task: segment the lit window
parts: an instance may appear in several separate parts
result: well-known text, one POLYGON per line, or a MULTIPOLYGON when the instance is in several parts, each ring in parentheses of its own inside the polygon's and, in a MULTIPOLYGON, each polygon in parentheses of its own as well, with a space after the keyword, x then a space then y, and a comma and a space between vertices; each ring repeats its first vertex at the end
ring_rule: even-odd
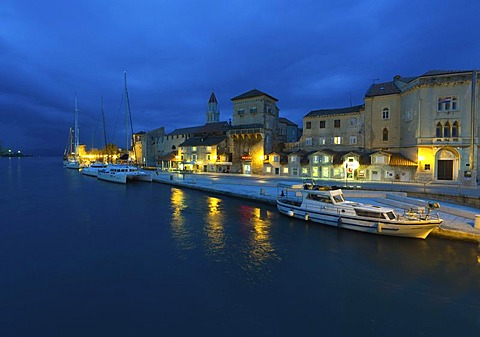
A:
POLYGON ((338 136, 334 137, 333 138, 333 144, 334 144, 338 145, 342 143, 342 137, 338 136))
POLYGON ((319 164, 319 156, 313 156, 313 163, 317 164, 318 162, 319 164))
POLYGON ((324 145, 326 144, 326 140, 325 137, 319 137, 319 145, 324 145))
POLYGON ((266 172, 269 173, 271 173, 271 167, 269 166, 266 167, 266 172))
POLYGON ((197 151, 197 147, 193 146, 195 147, 192 147, 192 152, 196 152, 197 151))
POLYGON ((290 162, 296 162, 297 161, 297 157, 296 156, 292 156, 290 160, 292 161, 290 162))

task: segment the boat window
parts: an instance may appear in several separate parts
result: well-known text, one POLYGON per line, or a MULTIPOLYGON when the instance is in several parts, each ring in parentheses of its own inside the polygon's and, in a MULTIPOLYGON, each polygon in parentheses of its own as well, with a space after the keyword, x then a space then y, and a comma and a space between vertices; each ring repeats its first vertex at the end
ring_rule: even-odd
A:
POLYGON ((342 195, 337 195, 333 196, 334 200, 336 203, 340 202, 344 202, 344 199, 342 195))
POLYGON ((355 211, 358 216, 374 218, 385 219, 384 215, 380 212, 376 212, 362 209, 359 209, 355 208, 355 211))
POLYGON ((308 199, 314 200, 326 203, 332 203, 331 199, 327 196, 315 194, 309 194, 308 197, 308 199))
POLYGON ((387 217, 391 220, 397 219, 396 218, 395 213, 392 211, 390 211, 386 213, 387 217))

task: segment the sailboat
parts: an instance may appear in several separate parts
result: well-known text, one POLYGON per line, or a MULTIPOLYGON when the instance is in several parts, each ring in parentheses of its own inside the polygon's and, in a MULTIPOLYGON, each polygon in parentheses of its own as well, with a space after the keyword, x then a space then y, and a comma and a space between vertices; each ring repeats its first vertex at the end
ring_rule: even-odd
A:
POLYGON ((79 137, 78 116, 77 97, 75 97, 74 123, 74 130, 70 126, 69 139, 69 143, 66 150, 65 150, 63 162, 64 167, 71 169, 79 169, 85 166, 81 163, 79 153, 79 137))
POLYGON ((151 182, 152 178, 151 174, 141 170, 136 166, 131 163, 128 153, 129 145, 129 125, 133 142, 133 148, 135 151, 135 138, 133 134, 133 128, 128 96, 126 70, 124 73, 125 98, 126 124, 126 148, 127 164, 109 164, 106 168, 97 170, 97 179, 118 183, 126 184, 130 180, 147 181, 151 182))
MULTIPOLYGON (((106 168, 108 165, 105 163, 97 160, 97 161, 82 169, 81 172, 84 175, 95 177, 97 177, 98 171, 98 170, 106 168)), ((107 143, 105 126, 105 122, 103 104, 103 95, 101 98, 101 114, 103 129, 104 146, 106 147, 107 143)), ((93 140, 92 142, 92 148, 93 146, 93 140)))

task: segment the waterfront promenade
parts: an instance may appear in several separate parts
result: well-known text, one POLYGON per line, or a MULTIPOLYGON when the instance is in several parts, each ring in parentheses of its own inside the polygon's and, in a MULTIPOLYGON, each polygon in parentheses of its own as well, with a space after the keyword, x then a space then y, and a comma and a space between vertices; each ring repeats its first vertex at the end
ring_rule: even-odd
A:
MULTIPOLYGON (((152 172, 154 182, 199 190, 207 192, 251 200, 267 204, 274 205, 276 197, 279 191, 277 186, 279 179, 262 176, 255 177, 239 175, 202 173, 186 174, 167 172, 152 172)), ((437 210, 444 223, 430 235, 451 239, 455 239, 476 242, 480 242, 480 228, 475 228, 475 220, 478 214, 480 218, 480 209, 440 201, 441 208, 437 210)), ((432 196, 427 199, 408 197, 406 192, 397 192, 390 189, 380 190, 346 189, 343 191, 347 199, 366 203, 394 207, 400 214, 405 209, 415 206, 424 206, 430 201, 438 201, 432 196)), ((291 178, 292 183, 299 183, 299 179, 291 178)), ((340 181, 337 186, 342 186, 340 181)))

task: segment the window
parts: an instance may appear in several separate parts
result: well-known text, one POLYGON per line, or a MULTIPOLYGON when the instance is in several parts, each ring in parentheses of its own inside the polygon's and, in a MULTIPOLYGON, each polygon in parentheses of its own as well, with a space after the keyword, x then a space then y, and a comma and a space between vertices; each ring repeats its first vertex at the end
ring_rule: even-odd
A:
POLYGON ((280 156, 274 156, 273 159, 274 162, 278 163, 280 160, 280 156))
POLYGON ((333 144, 340 145, 338 144, 342 144, 342 137, 338 136, 334 136, 336 137, 333 137, 333 144))
POLYGON ((244 113, 244 109, 240 109, 236 112, 240 115, 243 115, 244 113))
POLYGON ((425 164, 424 169, 424 170, 428 170, 426 171, 430 170, 430 164, 425 164))
POLYGON ((289 174, 288 173, 288 167, 284 167, 283 169, 283 173, 289 174))
POLYGON ((454 96, 447 96, 445 97, 439 97, 437 102, 437 109, 439 112, 444 111, 446 112, 455 111, 458 109, 458 98, 454 96))
POLYGON ((441 137, 443 136, 443 127, 441 122, 438 122, 436 126, 436 137, 440 138, 441 137))
POLYGON ((319 120, 319 128, 325 128, 326 126, 326 121, 325 120, 321 120, 320 122, 319 120))
POLYGON ((351 127, 355 127, 357 124, 357 118, 351 118, 350 121, 350 125, 351 127))
POLYGON ((328 163, 329 161, 329 156, 323 156, 323 161, 324 163, 328 163))
POLYGON ((269 166, 266 167, 266 172, 269 173, 271 173, 271 167, 269 166))
POLYGON ((406 121, 408 121, 412 120, 412 112, 411 110, 407 110, 404 115, 406 121))
POLYGON ((207 146, 206 149, 207 152, 211 152, 212 148, 211 146, 207 146))
POLYGON ((455 121, 452 126, 452 137, 459 137, 459 125, 458 121, 455 121))
POLYGON ((326 140, 325 137, 319 137, 319 145, 324 145, 326 144, 326 140))
POLYGON ((253 107, 251 108, 250 109, 250 113, 252 114, 256 114, 257 112, 257 107, 253 107))
POLYGON ((382 113, 382 119, 389 119, 389 108, 383 108, 382 113))
POLYGON ((382 141, 388 141, 389 139, 389 133, 387 128, 385 126, 382 132, 382 141))
POLYGON ((304 128, 308 129, 311 129, 311 122, 309 121, 307 122, 306 123, 306 127, 304 128))
POLYGON ((297 161, 297 157, 296 156, 292 156, 291 158, 290 156, 290 160, 293 164, 294 163, 297 161))
POLYGON ((384 156, 376 156, 375 159, 375 163, 378 164, 385 164, 386 160, 386 157, 384 156))
POLYGON ((444 126, 444 131, 443 136, 447 138, 451 137, 451 126, 450 122, 447 121, 444 126))
POLYGON ((192 161, 196 161, 197 160, 197 156, 198 155, 194 154, 192 156, 192 161))
POLYGON ((305 141, 305 145, 308 146, 312 146, 312 138, 308 137, 310 138, 306 138, 305 141))
POLYGON ((338 119, 336 120, 334 120, 334 127, 336 128, 340 128, 340 120, 338 119))
POLYGON ((193 146, 192 148, 192 152, 196 152, 197 151, 197 147, 193 146))
POLYGON ((207 161, 210 161, 211 159, 211 155, 209 154, 207 154, 207 161))
POLYGON ((350 136, 350 144, 357 144, 357 137, 355 136, 350 136))
POLYGON ((313 156, 313 162, 314 164, 318 164, 319 162, 319 156, 313 156))

